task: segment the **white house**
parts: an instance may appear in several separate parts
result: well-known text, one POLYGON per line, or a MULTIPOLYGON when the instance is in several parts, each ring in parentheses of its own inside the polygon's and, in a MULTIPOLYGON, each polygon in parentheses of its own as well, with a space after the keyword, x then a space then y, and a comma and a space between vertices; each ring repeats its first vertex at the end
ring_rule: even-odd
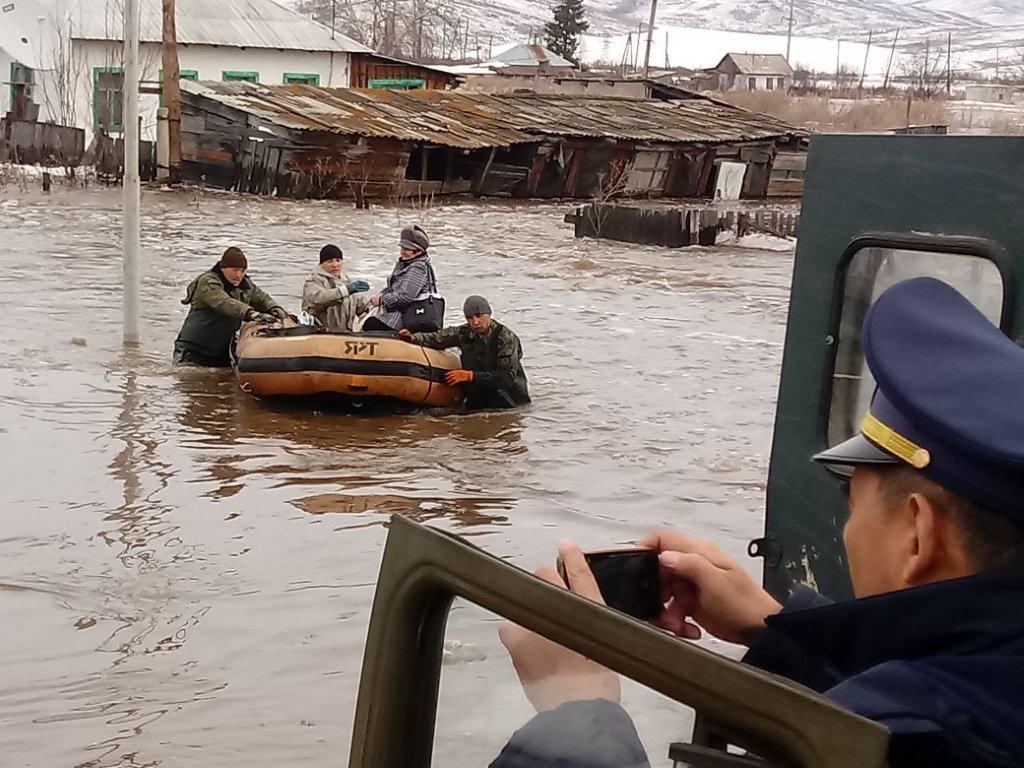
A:
MULTIPOLYGON (((241 80, 274 84, 295 82, 335 86, 349 86, 351 55, 371 49, 271 0, 176 0, 176 18, 180 75, 189 80, 241 80)), ((25 92, 39 107, 39 119, 85 128, 89 137, 94 131, 121 134, 123 69, 122 0, 45 0, 52 11, 54 70, 31 71, 0 49, 0 116, 11 108, 15 92, 25 92)), ((162 34, 162 0, 140 0, 141 20, 140 50, 143 86, 141 105, 144 138, 153 139, 159 102, 158 86, 162 76, 160 46, 162 34)))
POLYGON ((705 87, 720 90, 774 90, 785 91, 792 87, 794 72, 784 55, 778 54, 727 53, 715 68, 704 71, 714 82, 706 83, 705 87))

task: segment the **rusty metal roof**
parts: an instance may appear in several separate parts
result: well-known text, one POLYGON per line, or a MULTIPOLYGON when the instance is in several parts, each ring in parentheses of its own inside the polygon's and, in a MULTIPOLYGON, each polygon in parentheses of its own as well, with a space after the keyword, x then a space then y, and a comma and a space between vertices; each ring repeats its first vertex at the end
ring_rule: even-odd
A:
POLYGON ((470 149, 534 142, 542 137, 597 138, 657 143, 724 143, 802 135, 802 131, 770 117, 721 103, 700 99, 672 101, 616 97, 534 94, 488 94, 433 90, 394 91, 330 88, 302 85, 271 86, 237 82, 182 82, 183 91, 200 95, 290 129, 327 132, 366 137, 383 137, 470 149))

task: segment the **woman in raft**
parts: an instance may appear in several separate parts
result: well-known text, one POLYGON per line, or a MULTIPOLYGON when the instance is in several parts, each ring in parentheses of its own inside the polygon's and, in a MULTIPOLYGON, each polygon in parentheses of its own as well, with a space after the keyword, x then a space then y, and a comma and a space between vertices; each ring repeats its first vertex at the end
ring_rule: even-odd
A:
POLYGON ((303 289, 302 310, 313 317, 329 331, 353 332, 357 317, 370 310, 370 301, 365 294, 369 289, 369 284, 362 280, 352 281, 344 271, 344 259, 342 250, 337 245, 329 244, 320 249, 319 266, 306 280, 303 289))
MULTIPOLYGON (((370 300, 371 307, 378 309, 378 313, 367 318, 362 327, 362 331, 377 331, 396 332, 408 325, 403 319, 406 310, 437 292, 436 281, 428 252, 429 238, 419 225, 403 228, 399 242, 400 252, 399 259, 384 289, 370 300)), ((435 327, 430 328, 420 327, 417 331, 440 330, 443 317, 443 305, 435 327)))

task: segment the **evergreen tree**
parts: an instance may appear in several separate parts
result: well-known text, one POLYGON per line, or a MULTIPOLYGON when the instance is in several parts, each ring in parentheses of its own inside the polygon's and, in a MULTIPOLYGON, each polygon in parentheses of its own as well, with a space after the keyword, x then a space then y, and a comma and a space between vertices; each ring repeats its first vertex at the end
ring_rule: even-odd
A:
POLYGON ((588 30, 589 24, 586 20, 582 0, 562 0, 553 10, 553 20, 546 23, 544 28, 545 38, 545 46, 551 51, 571 61, 575 64, 579 65, 578 52, 580 36, 588 30))

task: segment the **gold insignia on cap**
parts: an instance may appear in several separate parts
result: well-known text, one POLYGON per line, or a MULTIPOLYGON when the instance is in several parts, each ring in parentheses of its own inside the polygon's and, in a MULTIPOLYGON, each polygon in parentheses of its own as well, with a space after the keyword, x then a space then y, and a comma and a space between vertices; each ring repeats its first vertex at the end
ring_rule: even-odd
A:
POLYGON ((862 423, 860 429, 862 434, 879 447, 888 452, 919 470, 928 466, 931 459, 929 451, 901 435, 868 412, 862 423))

